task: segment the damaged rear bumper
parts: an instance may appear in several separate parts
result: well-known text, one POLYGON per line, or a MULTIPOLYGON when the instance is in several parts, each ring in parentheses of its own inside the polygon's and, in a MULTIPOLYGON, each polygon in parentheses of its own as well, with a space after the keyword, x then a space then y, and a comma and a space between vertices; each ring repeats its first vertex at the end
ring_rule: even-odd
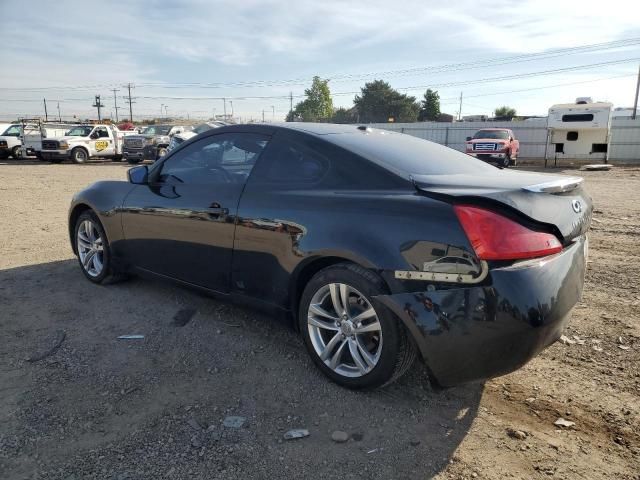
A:
POLYGON ((512 372, 526 363, 546 347, 557 340, 568 323, 570 311, 581 297, 586 265, 586 237, 582 236, 562 252, 551 257, 518 263, 512 266, 492 269, 485 285, 430 291, 381 295, 373 298, 397 314, 411 333, 426 363, 439 384, 447 386, 494 377, 512 372))

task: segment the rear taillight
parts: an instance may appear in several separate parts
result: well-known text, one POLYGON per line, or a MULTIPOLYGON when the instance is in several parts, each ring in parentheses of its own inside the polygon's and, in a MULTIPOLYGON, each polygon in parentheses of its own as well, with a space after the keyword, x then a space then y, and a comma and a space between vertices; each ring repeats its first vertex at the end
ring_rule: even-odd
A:
POLYGON ((548 233, 531 230, 501 215, 485 209, 468 205, 455 205, 454 209, 459 220, 478 257, 483 260, 513 260, 540 257, 554 254, 562 250, 562 246, 557 237, 548 233))

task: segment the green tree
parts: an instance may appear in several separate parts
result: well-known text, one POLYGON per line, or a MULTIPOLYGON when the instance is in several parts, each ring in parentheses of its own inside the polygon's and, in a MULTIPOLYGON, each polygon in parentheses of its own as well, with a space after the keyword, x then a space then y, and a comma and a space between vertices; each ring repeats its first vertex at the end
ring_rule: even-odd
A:
POLYGON ((308 122, 326 122, 330 120, 333 114, 333 104, 330 91, 328 84, 328 79, 324 80, 317 76, 314 76, 311 87, 305 90, 306 99, 296 104, 294 110, 287 115, 287 121, 292 121, 296 120, 308 122))
POLYGON ((357 120, 356 113, 352 107, 352 109, 348 109, 341 107, 336 109, 331 119, 331 123, 344 124, 355 123, 357 120))
POLYGON ((494 114, 495 117, 508 118, 510 119, 516 116, 516 111, 514 108, 507 106, 502 106, 495 109, 494 114))
POLYGON ((388 83, 381 80, 376 80, 365 84, 361 90, 361 94, 356 96, 354 100, 354 104, 357 109, 359 118, 358 121, 363 123, 376 122, 378 123, 391 121, 398 122, 416 122, 420 107, 415 97, 405 95, 392 88, 388 83))
POLYGON ((438 92, 428 88, 424 95, 424 98, 421 102, 421 106, 418 118, 419 121, 437 121, 441 113, 440 108, 440 100, 438 92))

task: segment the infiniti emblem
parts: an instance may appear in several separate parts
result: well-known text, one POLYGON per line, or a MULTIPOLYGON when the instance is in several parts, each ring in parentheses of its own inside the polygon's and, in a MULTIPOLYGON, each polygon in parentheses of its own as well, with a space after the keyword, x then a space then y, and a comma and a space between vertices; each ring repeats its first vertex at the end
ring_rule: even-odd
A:
POLYGON ((574 212, 579 213, 582 211, 582 206, 580 201, 578 200, 573 200, 572 203, 572 207, 574 211, 574 212))

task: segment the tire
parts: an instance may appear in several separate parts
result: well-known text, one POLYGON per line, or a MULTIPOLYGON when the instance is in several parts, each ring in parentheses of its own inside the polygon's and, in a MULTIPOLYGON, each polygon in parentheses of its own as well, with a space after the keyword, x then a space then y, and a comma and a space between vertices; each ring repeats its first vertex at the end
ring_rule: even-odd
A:
POLYGON ((165 156, 167 153, 167 148, 165 147, 161 147, 157 149, 156 160, 158 160, 165 156))
POLYGON ((317 273, 306 285, 299 304, 298 322, 305 345, 316 366, 335 383, 350 389, 371 389, 386 385, 401 377, 415 361, 416 349, 400 320, 388 310, 381 306, 374 307, 369 300, 374 296, 386 292, 385 285, 379 276, 355 264, 345 263, 328 267, 317 273), (333 296, 335 296, 339 306, 343 305, 344 292, 349 306, 347 315, 337 316, 333 296), (363 323, 351 322, 359 317, 364 319, 363 323), (325 359, 321 357, 322 352, 327 352, 325 359), (358 334, 357 329, 368 329, 358 334), (352 350, 359 358, 357 362, 352 350), (312 304, 316 306, 310 310, 312 304))
POLYGON ((77 164, 83 164, 87 162, 89 158, 89 156, 88 151, 81 147, 75 147, 71 152, 70 157, 73 162, 77 164))
POLYGON ((45 159, 43 157, 41 152, 40 151, 36 151, 35 154, 36 158, 40 161, 44 161, 45 159))
POLYGON ((11 151, 11 156, 15 159, 21 159, 22 157, 21 147, 19 146, 14 146, 11 151))
POLYGON ((504 159, 500 162, 500 166, 507 169, 511 162, 511 158, 509 154, 507 154, 504 159))
POLYGON ((137 158, 127 158, 127 162, 130 164, 137 164, 141 162, 141 159, 137 158))
POLYGON ((112 283, 126 278, 121 272, 116 272, 113 268, 110 247, 106 234, 102 225, 96 215, 91 211, 87 210, 80 214, 74 227, 74 244, 79 264, 82 271, 86 278, 93 283, 100 284, 112 283), (91 229, 93 236, 88 233, 87 225, 91 225, 91 229), (94 256, 89 256, 92 251, 94 256))

